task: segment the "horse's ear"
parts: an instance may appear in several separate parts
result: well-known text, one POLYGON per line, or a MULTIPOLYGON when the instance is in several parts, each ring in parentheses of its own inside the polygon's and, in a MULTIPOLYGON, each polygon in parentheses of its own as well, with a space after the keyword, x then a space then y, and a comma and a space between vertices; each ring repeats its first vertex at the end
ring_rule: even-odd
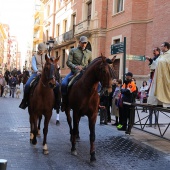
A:
POLYGON ((117 55, 113 56, 112 60, 111 58, 112 62, 114 62, 116 58, 116 56, 117 55))
POLYGON ((59 55, 57 58, 56 56, 57 63, 59 61, 60 57, 59 55))
POLYGON ((102 61, 105 62, 106 61, 106 57, 101 53, 102 61))
POLYGON ((57 64, 60 58, 60 56, 56 57, 56 59, 54 61, 55 64, 57 64))
POLYGON ((49 61, 49 56, 48 58, 47 54, 45 54, 45 60, 48 61, 49 61))

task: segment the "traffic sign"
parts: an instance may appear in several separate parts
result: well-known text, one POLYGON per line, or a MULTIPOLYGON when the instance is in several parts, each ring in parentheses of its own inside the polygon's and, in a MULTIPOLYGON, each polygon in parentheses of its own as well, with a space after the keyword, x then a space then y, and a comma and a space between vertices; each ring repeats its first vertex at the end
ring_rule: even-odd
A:
POLYGON ((141 56, 133 55, 126 55, 126 59, 129 60, 134 60, 141 61, 145 61, 146 60, 145 56, 141 56))
POLYGON ((124 42, 119 42, 121 43, 113 44, 111 46, 111 55, 115 54, 124 53, 124 42))

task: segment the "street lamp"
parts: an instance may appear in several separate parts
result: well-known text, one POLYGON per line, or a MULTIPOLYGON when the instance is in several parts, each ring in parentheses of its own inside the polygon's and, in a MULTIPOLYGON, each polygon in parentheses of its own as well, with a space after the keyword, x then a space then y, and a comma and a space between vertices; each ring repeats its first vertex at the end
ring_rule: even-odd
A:
POLYGON ((26 71, 27 61, 27 60, 25 60, 25 69, 26 71))
POLYGON ((50 39, 46 44, 48 48, 49 55, 50 57, 50 53, 53 48, 54 44, 54 41, 51 37, 50 39))

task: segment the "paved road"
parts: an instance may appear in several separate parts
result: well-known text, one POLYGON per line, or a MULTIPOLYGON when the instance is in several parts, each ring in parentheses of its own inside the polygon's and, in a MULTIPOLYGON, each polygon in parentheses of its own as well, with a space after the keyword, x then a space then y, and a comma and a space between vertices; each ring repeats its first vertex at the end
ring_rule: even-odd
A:
POLYGON ((29 139, 29 119, 27 111, 18 108, 21 99, 12 98, 8 97, 4 98, 0 98, 0 159, 7 159, 7 170, 87 170, 91 169, 104 170, 104 169, 111 170, 133 170, 170 170, 170 142, 165 141, 162 139, 147 134, 135 129, 132 130, 132 135, 128 136, 121 132, 111 125, 105 125, 103 126, 99 125, 99 117, 96 126, 96 156, 97 160, 95 164, 91 164, 89 160, 89 131, 86 117, 82 117, 80 124, 80 136, 81 140, 77 144, 78 156, 72 156, 70 152, 71 146, 69 139, 69 129, 66 121, 66 117, 64 113, 60 113, 60 126, 55 126, 55 119, 56 115, 54 111, 49 126, 48 140, 49 155, 42 155, 42 136, 38 138, 38 142, 35 147, 30 144, 29 139), (154 141, 159 142, 160 145, 165 147, 165 150, 161 149, 158 145, 154 147, 154 141))

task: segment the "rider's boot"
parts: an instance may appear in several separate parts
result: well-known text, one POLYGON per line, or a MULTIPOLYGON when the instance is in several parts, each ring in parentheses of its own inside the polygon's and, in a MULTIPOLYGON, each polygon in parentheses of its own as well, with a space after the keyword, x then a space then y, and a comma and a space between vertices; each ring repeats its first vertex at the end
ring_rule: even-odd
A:
POLYGON ((67 95, 62 95, 62 100, 61 107, 61 111, 64 112, 66 108, 67 100, 67 95))
POLYGON ((28 106, 28 95, 29 94, 25 93, 23 98, 19 106, 19 108, 24 109, 28 106))
POLYGON ((58 87, 57 85, 54 89, 55 101, 54 109, 55 109, 57 113, 59 113, 61 104, 61 91, 58 83, 58 87))

